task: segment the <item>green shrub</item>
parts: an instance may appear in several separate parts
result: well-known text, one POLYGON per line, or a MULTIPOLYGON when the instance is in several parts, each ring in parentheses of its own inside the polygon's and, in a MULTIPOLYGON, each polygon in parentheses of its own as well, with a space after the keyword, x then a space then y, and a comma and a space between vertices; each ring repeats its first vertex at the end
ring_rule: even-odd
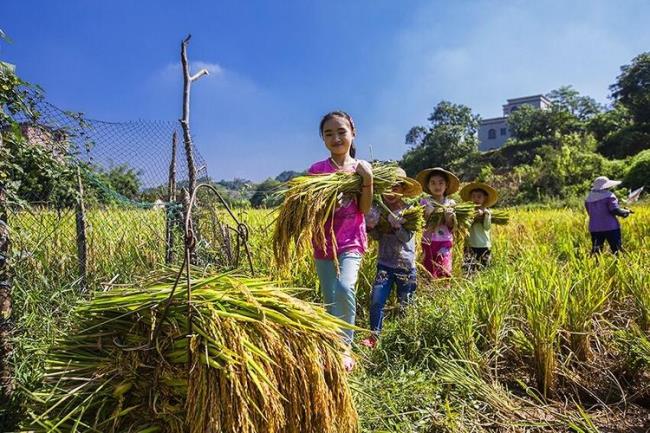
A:
POLYGON ((650 187, 650 149, 642 152, 632 159, 631 165, 624 179, 625 185, 632 189, 644 186, 647 188, 650 187))
POLYGON ((598 147, 598 152, 607 157, 612 158, 623 158, 634 155, 646 149, 650 149, 650 134, 644 131, 634 127, 629 127, 620 130, 609 135, 604 140, 598 147))

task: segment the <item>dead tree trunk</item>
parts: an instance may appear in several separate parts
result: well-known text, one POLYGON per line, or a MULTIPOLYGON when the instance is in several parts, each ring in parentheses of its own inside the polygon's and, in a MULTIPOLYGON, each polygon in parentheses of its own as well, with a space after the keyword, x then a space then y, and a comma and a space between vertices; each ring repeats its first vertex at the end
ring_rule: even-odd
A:
MULTIPOLYGON (((190 98, 191 84, 203 76, 208 74, 208 69, 202 69, 194 75, 190 75, 190 69, 187 54, 187 47, 192 35, 188 35, 181 43, 181 60, 183 75, 183 104, 182 117, 180 121, 183 132, 184 144, 187 162, 189 182, 188 191, 189 197, 192 197, 196 187, 196 171, 193 152, 193 147, 190 130, 190 98)), ((195 257, 193 246, 191 252, 191 257, 195 257)))
POLYGON ((168 189, 166 213, 166 249, 165 260, 168 265, 174 261, 174 227, 177 225, 175 221, 177 217, 176 212, 176 164, 177 142, 177 134, 175 130, 172 137, 172 151, 169 169, 168 189))
POLYGON ((11 293, 12 285, 9 268, 10 236, 8 221, 8 212, 6 198, 6 193, 3 186, 0 184, 0 400, 5 401, 9 401, 15 389, 10 359, 13 351, 13 347, 11 338, 13 330, 12 313, 12 298, 11 293))

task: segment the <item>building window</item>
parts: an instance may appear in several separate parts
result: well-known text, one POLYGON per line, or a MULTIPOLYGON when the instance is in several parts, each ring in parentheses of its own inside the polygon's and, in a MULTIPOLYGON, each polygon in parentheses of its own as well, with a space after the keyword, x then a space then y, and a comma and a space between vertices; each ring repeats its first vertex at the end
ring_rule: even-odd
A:
POLYGON ((506 128, 500 128, 500 134, 501 136, 505 136, 507 132, 506 128))
POLYGON ((510 112, 513 113, 514 113, 518 107, 516 106, 512 106, 510 112))
POLYGON ((494 129, 489 129, 488 134, 488 139, 496 139, 496 130, 494 129))

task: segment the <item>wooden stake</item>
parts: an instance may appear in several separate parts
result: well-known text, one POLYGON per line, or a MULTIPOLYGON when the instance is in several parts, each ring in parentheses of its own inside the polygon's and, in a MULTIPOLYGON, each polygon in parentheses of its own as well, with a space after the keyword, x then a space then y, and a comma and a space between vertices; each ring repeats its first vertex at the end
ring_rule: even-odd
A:
POLYGON ((86 221, 84 198, 84 193, 82 179, 79 167, 77 167, 78 187, 78 197, 76 209, 76 223, 77 241, 78 263, 80 282, 80 291, 87 291, 87 244, 86 221))
POLYGON ((10 241, 10 234, 8 222, 8 212, 6 198, 6 193, 2 184, 0 186, 0 401, 8 402, 13 394, 15 387, 10 360, 13 351, 13 347, 11 338, 13 330, 12 311, 12 285, 9 267, 10 241))
POLYGON ((176 224, 175 220, 177 216, 174 207, 176 204, 176 164, 177 142, 177 134, 175 130, 172 137, 172 154, 169 169, 168 188, 166 214, 166 247, 165 262, 168 264, 172 263, 174 259, 174 228, 176 224))

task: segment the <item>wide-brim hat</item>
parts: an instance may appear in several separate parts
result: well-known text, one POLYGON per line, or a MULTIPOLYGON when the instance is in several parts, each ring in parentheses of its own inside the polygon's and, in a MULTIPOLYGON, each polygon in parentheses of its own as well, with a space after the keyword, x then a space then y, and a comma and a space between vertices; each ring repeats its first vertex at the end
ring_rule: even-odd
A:
POLYGON ((592 186, 592 190, 596 191, 609 189, 621 185, 622 181, 611 180, 604 176, 600 176, 594 180, 592 186))
POLYGON ((422 193, 422 188, 419 182, 416 180, 407 176, 406 172, 401 168, 398 167, 396 170, 399 181, 403 184, 403 190, 402 195, 408 197, 416 197, 422 193))
POLYGON ((460 184, 458 177, 449 171, 439 167, 435 167, 420 171, 416 176, 416 180, 418 181, 421 186, 423 191, 431 194, 428 186, 428 182, 431 175, 435 174, 439 174, 447 179, 447 188, 444 195, 450 195, 458 191, 460 184))
POLYGON ((497 202, 498 198, 498 194, 496 190, 488 184, 480 182, 471 182, 463 187, 460 191, 461 198, 465 201, 471 201, 471 192, 475 190, 480 190, 486 192, 487 198, 483 206, 486 207, 491 207, 497 202))

